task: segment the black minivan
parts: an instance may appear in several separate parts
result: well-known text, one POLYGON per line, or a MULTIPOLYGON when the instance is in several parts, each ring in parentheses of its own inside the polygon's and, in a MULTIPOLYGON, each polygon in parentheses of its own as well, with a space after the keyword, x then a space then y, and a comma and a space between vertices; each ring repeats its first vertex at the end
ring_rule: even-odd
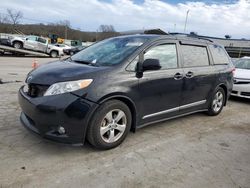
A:
POLYGON ((226 103, 232 89, 234 67, 223 47, 208 40, 188 37, 168 35, 132 35, 112 38, 101 41, 64 60, 48 63, 33 70, 27 75, 26 84, 19 89, 19 102, 22 109, 21 118, 23 125, 33 132, 52 140, 73 144, 83 144, 86 140, 96 148, 109 149, 117 146, 122 143, 129 131, 133 131, 146 125, 197 112, 206 111, 208 115, 218 115, 226 103))

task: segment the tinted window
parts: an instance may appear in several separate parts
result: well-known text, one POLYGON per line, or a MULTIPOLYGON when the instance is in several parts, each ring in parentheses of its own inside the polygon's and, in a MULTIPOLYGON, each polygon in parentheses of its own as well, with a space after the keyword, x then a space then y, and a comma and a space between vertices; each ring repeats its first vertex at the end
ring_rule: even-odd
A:
POLYGON ((145 53, 144 56, 144 60, 149 59, 158 59, 160 63, 161 67, 161 69, 164 69, 177 68, 177 58, 176 45, 174 44, 163 44, 165 45, 160 45, 152 48, 145 53))
POLYGON ((228 64, 228 62, 229 60, 227 55, 225 51, 221 46, 215 45, 210 45, 209 44, 210 48, 214 62, 214 64, 228 64))
POLYGON ((42 38, 39 37, 38 40, 38 42, 42 43, 46 43, 46 39, 42 38))
POLYGON ((206 47, 195 46, 189 45, 182 45, 182 52, 184 63, 183 61, 183 66, 186 67, 204 66, 208 66, 209 64, 208 54, 207 51, 206 47))

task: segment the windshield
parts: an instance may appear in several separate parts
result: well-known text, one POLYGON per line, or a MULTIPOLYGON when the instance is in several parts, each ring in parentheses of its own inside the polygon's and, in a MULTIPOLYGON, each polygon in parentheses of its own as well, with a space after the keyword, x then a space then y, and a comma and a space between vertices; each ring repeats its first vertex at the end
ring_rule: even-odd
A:
POLYGON ((246 69, 250 69, 250 59, 240 59, 236 61, 235 62, 235 68, 246 69))
POLYGON ((83 50, 76 54, 71 57, 72 60, 78 62, 86 62, 100 66, 112 66, 121 63, 139 47, 149 39, 145 37, 122 37, 120 38, 113 38, 104 40, 93 45, 83 50))

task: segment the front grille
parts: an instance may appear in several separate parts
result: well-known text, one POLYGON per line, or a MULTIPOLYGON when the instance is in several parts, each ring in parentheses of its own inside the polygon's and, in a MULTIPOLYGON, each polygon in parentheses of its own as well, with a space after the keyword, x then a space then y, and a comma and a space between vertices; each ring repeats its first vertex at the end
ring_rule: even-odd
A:
POLYGON ((250 84, 250 82, 238 81, 234 81, 234 84, 250 84))
POLYGON ((250 80, 248 79, 239 79, 235 78, 234 80, 234 84, 250 84, 250 80))
POLYGON ((28 86, 28 90, 27 94, 31 97, 38 97, 43 96, 46 91, 46 90, 50 87, 46 85, 30 84, 28 86))
POLYGON ((241 95, 248 96, 250 96, 250 92, 241 92, 241 95))

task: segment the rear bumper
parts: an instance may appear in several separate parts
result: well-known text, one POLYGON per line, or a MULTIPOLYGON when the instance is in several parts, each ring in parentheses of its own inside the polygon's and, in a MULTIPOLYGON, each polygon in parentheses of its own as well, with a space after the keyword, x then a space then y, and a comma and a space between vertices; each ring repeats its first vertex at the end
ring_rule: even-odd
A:
POLYGON ((20 118, 21 122, 26 128, 39 135, 43 137, 51 140, 69 144, 81 144, 85 141, 85 136, 90 117, 97 106, 97 104, 93 103, 74 95, 70 93, 67 93, 59 95, 42 97, 31 98, 23 91, 23 87, 21 87, 18 95, 19 103, 21 107, 22 111, 20 118), (57 131, 59 126, 65 128, 65 134, 61 134, 57 131))

